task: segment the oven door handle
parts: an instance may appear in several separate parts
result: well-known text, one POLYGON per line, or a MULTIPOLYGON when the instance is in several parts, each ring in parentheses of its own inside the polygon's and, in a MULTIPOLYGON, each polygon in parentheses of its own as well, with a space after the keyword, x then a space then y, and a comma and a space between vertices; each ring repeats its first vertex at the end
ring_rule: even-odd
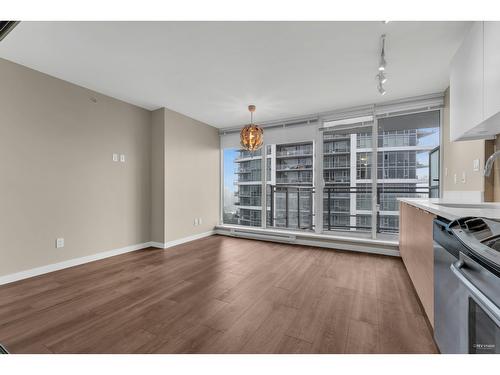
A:
POLYGON ((484 308, 486 308, 494 317, 496 321, 500 321, 500 309, 486 296, 475 286, 469 281, 461 270, 461 269, 465 264, 461 259, 459 261, 452 263, 450 267, 451 270, 463 285, 480 301, 484 308))

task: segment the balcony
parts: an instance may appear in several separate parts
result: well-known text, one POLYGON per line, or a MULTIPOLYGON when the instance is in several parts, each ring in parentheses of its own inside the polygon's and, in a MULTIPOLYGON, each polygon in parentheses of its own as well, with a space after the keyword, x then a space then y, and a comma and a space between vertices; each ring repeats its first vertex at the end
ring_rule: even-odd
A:
POLYGON ((277 151, 276 156, 278 158, 297 157, 308 156, 312 156, 312 149, 303 149, 301 150, 291 150, 277 151))
POLYGON ((276 183, 281 184, 312 184, 312 177, 279 177, 281 178, 276 178, 276 183))
POLYGON ((293 171, 312 170, 312 164, 295 164, 291 165, 279 165, 276 167, 276 171, 278 172, 293 171))
MULTIPOLYGON (((324 201, 323 217, 324 229, 330 231, 334 230, 355 231, 370 231, 372 228, 371 224, 372 210, 372 191, 371 186, 328 186, 324 188, 324 201), (356 199, 356 211, 353 212, 348 209, 347 197, 356 199)), ((376 195, 377 193, 376 233, 398 233, 399 229, 399 222, 398 218, 399 204, 397 198, 408 197, 422 198, 429 197, 429 188, 422 186, 386 186, 382 185, 377 187, 376 195)))
POLYGON ((314 230, 313 212, 312 207, 313 207, 314 187, 292 186, 283 186, 271 185, 268 191, 268 201, 270 204, 268 208, 267 225, 271 227, 284 228, 303 230, 314 230))

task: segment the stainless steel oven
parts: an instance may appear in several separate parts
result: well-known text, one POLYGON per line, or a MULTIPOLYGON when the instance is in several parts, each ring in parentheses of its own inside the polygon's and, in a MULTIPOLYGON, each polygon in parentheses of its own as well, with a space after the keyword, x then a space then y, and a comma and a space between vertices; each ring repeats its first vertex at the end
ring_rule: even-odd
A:
POLYGON ((500 310, 497 304, 500 299, 500 292, 498 282, 498 278, 465 254, 461 253, 459 260, 451 265, 451 269, 454 275, 458 280, 461 286, 460 305, 464 308, 462 312, 466 317, 467 348, 467 353, 478 354, 491 354, 500 353, 500 310))
POLYGON ((500 353, 500 265, 497 261, 500 254, 500 223, 485 219, 465 218, 450 222, 438 217, 434 222, 434 228, 435 318, 434 336, 441 353, 458 353, 487 354, 500 353))

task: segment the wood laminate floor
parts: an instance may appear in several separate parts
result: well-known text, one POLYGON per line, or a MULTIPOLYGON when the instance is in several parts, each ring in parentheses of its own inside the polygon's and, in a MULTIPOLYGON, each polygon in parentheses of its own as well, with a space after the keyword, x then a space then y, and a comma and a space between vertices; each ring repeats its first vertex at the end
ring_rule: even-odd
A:
POLYGON ((0 287, 0 341, 13 353, 436 353, 436 347, 402 261, 398 258, 232 238, 220 236, 213 236, 164 250, 150 248, 51 273, 0 287))

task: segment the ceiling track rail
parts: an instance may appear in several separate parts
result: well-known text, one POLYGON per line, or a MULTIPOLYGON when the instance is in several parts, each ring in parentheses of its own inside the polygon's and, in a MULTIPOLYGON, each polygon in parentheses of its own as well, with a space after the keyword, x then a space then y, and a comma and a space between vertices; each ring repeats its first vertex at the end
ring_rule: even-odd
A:
POLYGON ((0 42, 20 23, 20 21, 0 21, 0 42))

